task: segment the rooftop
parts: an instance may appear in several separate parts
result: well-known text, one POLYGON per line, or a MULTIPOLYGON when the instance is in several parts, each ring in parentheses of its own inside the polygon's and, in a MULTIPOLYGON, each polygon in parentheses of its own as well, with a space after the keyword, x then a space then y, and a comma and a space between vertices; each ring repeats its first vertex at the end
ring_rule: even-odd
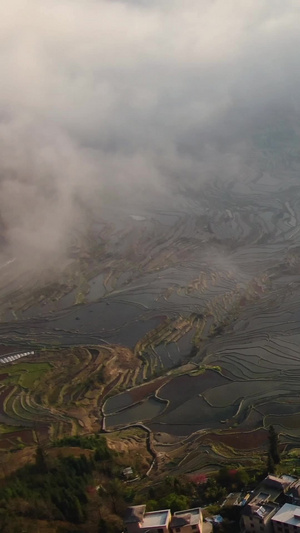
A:
POLYGON ((286 489, 292 485, 291 478, 290 476, 283 476, 280 478, 272 475, 268 475, 256 488, 252 497, 251 500, 252 503, 265 500, 273 501, 277 501, 282 495, 286 490, 286 489))
POLYGON ((126 467, 127 468, 124 468, 122 473, 124 474, 122 475, 129 475, 133 474, 133 470, 132 467, 126 467))
POLYGON ((263 480, 262 484, 265 486, 270 487, 271 487, 275 489, 283 490, 283 491, 291 484, 294 479, 295 478, 291 478, 288 476, 282 477, 280 478, 275 476, 269 475, 263 480))
POLYGON ((261 518, 264 518, 270 514, 274 509, 274 507, 269 505, 263 505, 265 506, 261 506, 256 510, 256 514, 261 518))
POLYGON ((288 481, 290 483, 294 483, 298 481, 297 478, 294 477, 286 474, 284 474, 280 477, 285 481, 288 481))
POLYGON ((288 496, 293 497, 291 498, 299 499, 300 497, 300 481, 298 480, 297 480, 289 487, 288 492, 288 496))
POLYGON ((255 499, 255 502, 266 502, 270 500, 270 494, 265 492, 259 492, 255 497, 253 501, 253 503, 255 499))
POLYGON ((278 506, 275 504, 264 503, 264 504, 255 503, 251 502, 251 503, 245 506, 242 514, 248 516, 256 516, 264 520, 277 510, 278 506))
POLYGON ((125 523, 135 523, 142 522, 145 514, 146 506, 147 505, 139 505, 137 506, 133 506, 128 508, 125 515, 124 520, 125 523))
POLYGON ((272 520, 282 523, 288 524, 291 525, 300 526, 300 507, 290 504, 284 504, 278 512, 273 516, 272 520))
POLYGON ((171 527, 181 527, 185 525, 191 525, 198 524, 200 519, 201 513, 201 509, 199 508, 188 509, 190 510, 179 511, 175 512, 173 517, 171 521, 171 527))
POLYGON ((146 513, 144 516, 143 524, 142 525, 143 529, 147 527, 151 527, 162 526, 166 525, 170 511, 168 510, 163 510, 161 511, 155 511, 146 513))

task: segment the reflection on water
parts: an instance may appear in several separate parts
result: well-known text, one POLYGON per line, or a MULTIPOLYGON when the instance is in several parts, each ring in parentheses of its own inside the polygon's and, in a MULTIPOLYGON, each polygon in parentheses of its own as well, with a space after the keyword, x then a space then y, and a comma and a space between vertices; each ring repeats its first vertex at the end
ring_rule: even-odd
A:
POLYGON ((124 425, 135 422, 146 421, 155 417, 159 415, 165 408, 165 404, 153 398, 148 398, 147 400, 137 405, 128 408, 119 413, 112 415, 106 417, 106 426, 110 427, 118 425, 124 425))

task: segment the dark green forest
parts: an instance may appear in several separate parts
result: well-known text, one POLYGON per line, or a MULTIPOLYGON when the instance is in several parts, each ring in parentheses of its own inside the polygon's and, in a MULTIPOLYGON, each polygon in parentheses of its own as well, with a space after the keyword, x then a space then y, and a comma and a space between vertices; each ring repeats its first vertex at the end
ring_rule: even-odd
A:
MULTIPOLYGON (((4 480, 0 488, 0 533, 20 533, 20 520, 41 520, 53 522, 73 524, 73 529, 57 529, 57 531, 92 531, 104 533, 119 533, 122 529, 122 517, 128 505, 146 503, 148 511, 164 508, 170 508, 172 512, 193 507, 202 507, 213 503, 211 512, 219 512, 216 502, 221 501, 228 492, 242 489, 257 480, 250 478, 248 473, 242 468, 232 470, 226 467, 221 468, 217 474, 198 480, 185 476, 160 475, 156 481, 143 477, 134 483, 127 483, 122 476, 122 470, 127 463, 128 457, 120 455, 108 448, 105 437, 97 435, 67 437, 53 443, 51 450, 56 450, 57 456, 50 455, 49 448, 37 447, 34 464, 28 464, 4 480), (72 448, 79 448, 80 455, 76 457, 72 454, 72 448), (68 455, 64 457, 60 450, 68 450, 68 455)), ((24 528, 24 533, 31 530, 24 528)))

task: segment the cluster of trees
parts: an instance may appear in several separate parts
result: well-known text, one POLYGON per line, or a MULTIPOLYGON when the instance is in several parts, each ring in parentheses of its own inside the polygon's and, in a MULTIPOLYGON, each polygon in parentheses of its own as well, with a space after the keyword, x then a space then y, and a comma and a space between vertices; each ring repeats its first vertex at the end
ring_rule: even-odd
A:
POLYGON ((106 440, 103 436, 97 435, 86 436, 80 435, 72 436, 68 436, 53 442, 53 447, 63 447, 67 446, 72 447, 79 447, 84 449, 97 450, 101 455, 101 459, 111 459, 113 456, 113 452, 109 449, 107 445, 106 440))
MULTIPOLYGON (((87 490, 88 486, 97 487, 95 506, 100 533, 118 533, 122 527, 121 517, 127 506, 147 502, 147 511, 170 507, 172 512, 193 507, 203 507, 219 501, 230 492, 241 490, 255 482, 243 468, 233 469, 222 467, 217 474, 199 482, 193 481, 185 476, 167 476, 158 483, 145 486, 143 490, 137 493, 136 487, 131 484, 125 484, 120 478, 124 463, 128 458, 122 458, 108 448, 105 437, 96 435, 67 437, 54 443, 55 447, 78 447, 90 451, 75 457, 71 455, 66 456, 50 457, 41 446, 36 449, 35 464, 27 465, 10 476, 0 490, 0 531, 12 531, 1 527, 12 516, 51 520, 62 520, 81 525, 88 519, 87 507, 88 503, 87 490)), ((280 459, 278 447, 278 435, 271 425, 269 429, 268 472, 273 472, 280 459)), ((229 532, 233 517, 228 516, 229 532)))
POLYGON ((96 436, 86 437, 80 436, 62 438, 54 444, 58 447, 66 446, 92 450, 89 454, 82 453, 78 458, 72 455, 53 457, 40 447, 36 449, 35 464, 29 464, 18 470, 6 480, 4 486, 0 488, 0 531, 12 531, 11 525, 17 517, 41 520, 58 520, 70 522, 74 524, 84 524, 87 519, 87 506, 88 502, 87 491, 88 487, 95 487, 95 479, 101 479, 102 483, 96 496, 97 518, 98 522, 101 507, 108 511, 100 519, 99 531, 106 533, 114 533, 120 530, 121 521, 118 517, 133 500, 135 492, 115 477, 121 473, 117 455, 108 448, 105 437, 96 436))
POLYGON ((0 490, 0 505, 3 510, 12 511, 16 514, 38 519, 48 519, 64 520, 76 523, 81 523, 85 521, 86 517, 85 507, 87 502, 86 488, 92 473, 95 467, 93 459, 88 459, 83 453, 79 458, 71 457, 60 457, 51 461, 47 459, 44 450, 37 448, 35 464, 30 464, 18 470, 8 481, 5 487, 0 490))
POLYGON ((184 476, 168 476, 155 486, 151 485, 147 490, 147 494, 142 494, 135 499, 136 503, 142 503, 147 500, 147 510, 155 510, 165 508, 170 508, 172 512, 186 508, 195 507, 202 507, 214 502, 218 501, 231 491, 239 490, 247 486, 250 480, 247 472, 242 467, 234 470, 224 467, 219 470, 217 475, 209 477, 204 483, 197 483, 184 476))

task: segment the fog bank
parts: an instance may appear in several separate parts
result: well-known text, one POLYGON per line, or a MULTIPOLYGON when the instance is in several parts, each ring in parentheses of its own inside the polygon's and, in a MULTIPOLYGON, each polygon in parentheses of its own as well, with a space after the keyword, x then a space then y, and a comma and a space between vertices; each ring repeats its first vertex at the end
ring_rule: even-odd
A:
POLYGON ((300 93, 299 89, 300 7, 296 0, 278 1, 196 0, 115 1, 103 0, 11 0, 0 5, 0 66, 1 72, 0 111, 0 228, 10 255, 24 258, 62 255, 73 231, 83 227, 91 210, 99 214, 102 205, 153 202, 159 197, 169 206, 187 187, 199 192, 210 179, 242 179, 257 172, 258 140, 267 131, 284 127, 288 137, 298 136, 299 127, 300 93))

